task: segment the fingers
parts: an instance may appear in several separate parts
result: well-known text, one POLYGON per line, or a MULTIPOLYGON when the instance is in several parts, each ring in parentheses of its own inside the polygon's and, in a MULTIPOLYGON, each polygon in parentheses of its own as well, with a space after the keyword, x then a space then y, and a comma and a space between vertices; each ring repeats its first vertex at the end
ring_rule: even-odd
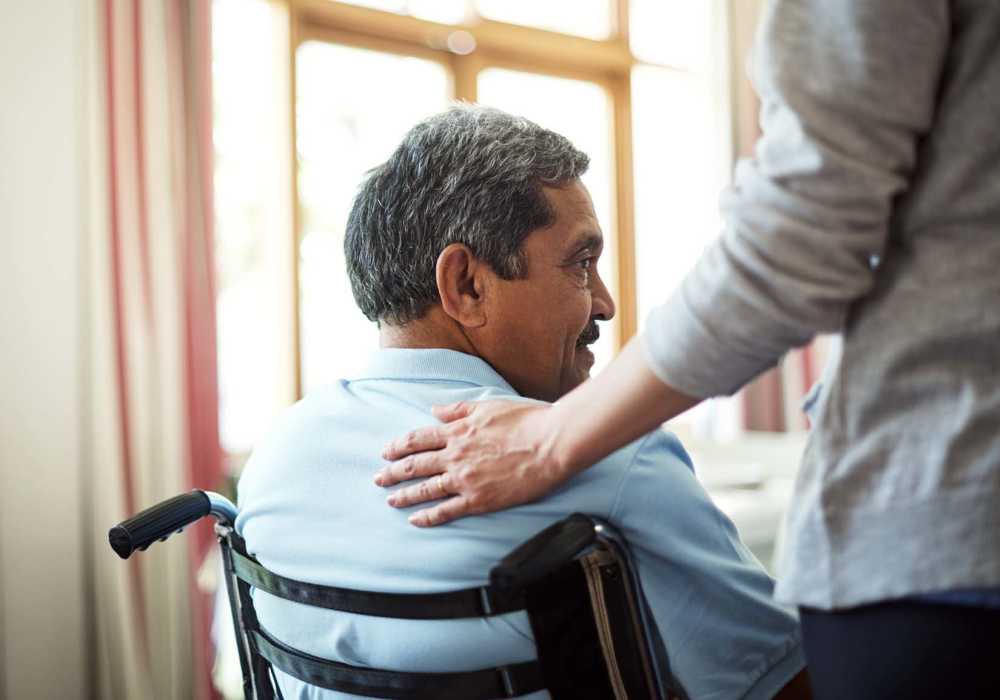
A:
MULTIPOLYGON (((382 454, 383 459, 390 461, 400 460, 416 453, 444 449, 447 445, 447 436, 441 426, 429 426, 411 432, 399 439, 393 440, 384 447, 382 454)), ((440 420, 446 423, 461 419, 468 416, 474 409, 474 405, 467 402, 458 402, 444 406, 436 406, 432 408, 433 414, 440 420)), ((390 485, 390 483, 380 483, 380 485, 390 485)))
POLYGON ((419 484, 400 489, 387 498, 387 503, 394 507, 401 508, 447 497, 455 493, 449 473, 445 473, 427 479, 419 484))
POLYGON ((461 419, 469 416, 474 408, 474 404, 467 402, 458 402, 453 404, 432 407, 432 412, 434 416, 443 422, 446 423, 461 419))
POLYGON ((448 442, 440 426, 430 426, 410 432, 405 436, 389 443, 383 450, 382 457, 387 460, 394 461, 415 453, 444 448, 448 442))
POLYGON ((423 528, 441 525, 467 515, 472 514, 472 510, 467 499, 460 495, 448 499, 431 508, 419 511, 411 515, 408 520, 412 525, 423 528))
POLYGON ((425 452, 411 455, 387 465, 376 473, 374 480, 376 485, 384 487, 392 486, 401 482, 423 477, 435 476, 445 471, 445 465, 443 455, 439 452, 425 452))

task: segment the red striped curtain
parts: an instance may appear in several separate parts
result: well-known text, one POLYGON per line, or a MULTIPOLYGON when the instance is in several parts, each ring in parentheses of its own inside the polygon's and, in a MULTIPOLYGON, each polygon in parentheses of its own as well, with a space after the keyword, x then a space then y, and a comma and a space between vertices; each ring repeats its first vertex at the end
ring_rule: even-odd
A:
MULTIPOLYGON (((744 430, 780 432, 805 429, 808 425, 800 404, 818 376, 818 368, 823 360, 822 343, 813 343, 805 347, 788 353, 777 367, 763 374, 745 387, 740 394, 744 430)), ((760 100, 747 76, 757 25, 766 3, 762 0, 742 0, 732 5, 733 17, 732 51, 745 70, 737 70, 734 76, 733 95, 737 122, 735 134, 737 155, 741 158, 751 157, 761 132, 759 122, 760 100)))
POLYGON ((89 289, 89 453, 93 476, 85 494, 92 512, 94 549, 91 563, 96 697, 108 698, 212 698, 209 598, 195 586, 195 574, 212 540, 208 523, 122 563, 106 547, 107 527, 149 505, 192 488, 218 489, 222 475, 218 432, 213 243, 210 0, 91 0, 91 41, 88 47, 89 211, 87 262, 89 289))

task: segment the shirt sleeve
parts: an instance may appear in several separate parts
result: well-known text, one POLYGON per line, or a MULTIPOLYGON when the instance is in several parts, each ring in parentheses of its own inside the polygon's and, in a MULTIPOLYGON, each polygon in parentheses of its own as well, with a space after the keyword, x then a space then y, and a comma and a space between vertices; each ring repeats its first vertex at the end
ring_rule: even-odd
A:
POLYGON ((732 186, 722 196, 725 229, 667 303, 652 312, 642 340, 648 363, 663 382, 699 398, 733 393, 749 379, 774 364, 789 348, 802 345, 818 332, 836 332, 842 329, 849 305, 872 290, 877 259, 884 255, 894 200, 904 192, 916 168, 918 142, 933 124, 938 83, 949 43, 949 3, 944 0, 842 0, 772 0, 763 21, 751 67, 760 100, 762 133, 753 158, 738 163, 732 186))
POLYGON ((658 429, 645 438, 635 454, 608 517, 626 539, 642 582, 643 590, 667 653, 671 669, 690 698, 751 699, 771 698, 805 666, 796 617, 772 600, 773 582, 740 540, 733 523, 717 509, 694 475, 688 455, 674 436, 658 429))

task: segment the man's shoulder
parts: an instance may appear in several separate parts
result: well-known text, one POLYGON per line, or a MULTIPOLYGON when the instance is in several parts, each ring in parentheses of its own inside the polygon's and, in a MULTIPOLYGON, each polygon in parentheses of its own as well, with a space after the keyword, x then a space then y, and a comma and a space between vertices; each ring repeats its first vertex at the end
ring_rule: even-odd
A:
POLYGON ((427 380, 389 381, 378 379, 343 379, 313 389, 304 397, 278 414, 254 447, 240 480, 251 483, 259 477, 270 482, 313 465, 327 464, 331 460, 370 458, 373 472, 385 443, 411 430, 438 423, 430 409, 435 405, 492 399, 529 400, 501 388, 471 383, 427 380))
POLYGON ((622 508, 630 507, 635 500, 635 493, 650 492, 661 493, 670 491, 677 481, 695 481, 690 459, 676 436, 662 430, 655 430, 641 437, 610 454, 576 476, 563 487, 570 501, 582 499, 586 501, 596 498, 603 504, 592 513, 612 518, 622 508))
POLYGON ((711 501, 697 477, 691 458, 676 435, 663 429, 656 429, 601 461, 603 466, 620 474, 608 517, 614 522, 627 518, 634 523, 649 518, 658 521, 658 515, 665 511, 672 511, 675 517, 703 517, 706 513, 715 519, 711 501))
POLYGON ((299 444, 303 436, 312 433, 334 418, 338 410, 338 404, 344 403, 342 396, 345 382, 338 382, 313 391, 278 413, 254 448, 254 453, 264 453, 276 449, 280 449, 293 444, 299 444))
POLYGON ((646 434, 607 456, 597 464, 609 463, 620 469, 630 469, 643 465, 673 463, 684 467, 693 474, 694 466, 690 456, 675 434, 667 430, 658 428, 646 434))

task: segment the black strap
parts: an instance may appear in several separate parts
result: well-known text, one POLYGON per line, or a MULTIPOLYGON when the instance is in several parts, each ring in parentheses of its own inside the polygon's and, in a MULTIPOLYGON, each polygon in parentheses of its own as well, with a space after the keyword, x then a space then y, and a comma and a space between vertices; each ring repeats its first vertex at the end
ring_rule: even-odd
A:
POLYGON ((397 672, 365 667, 354 666, 313 656, 288 646, 259 629, 251 633, 257 652, 275 667, 306 683, 324 688, 367 697, 419 700, 494 700, 498 698, 511 698, 539 691, 545 687, 538 661, 528 662, 470 672, 438 673, 397 672))
POLYGON ((372 616, 418 620, 486 617, 524 610, 526 605, 523 593, 512 596, 500 594, 490 587, 472 588, 442 593, 416 594, 381 593, 319 585, 292 580, 270 572, 253 559, 234 548, 232 552, 233 570, 237 577, 256 588, 288 600, 317 607, 372 616))

